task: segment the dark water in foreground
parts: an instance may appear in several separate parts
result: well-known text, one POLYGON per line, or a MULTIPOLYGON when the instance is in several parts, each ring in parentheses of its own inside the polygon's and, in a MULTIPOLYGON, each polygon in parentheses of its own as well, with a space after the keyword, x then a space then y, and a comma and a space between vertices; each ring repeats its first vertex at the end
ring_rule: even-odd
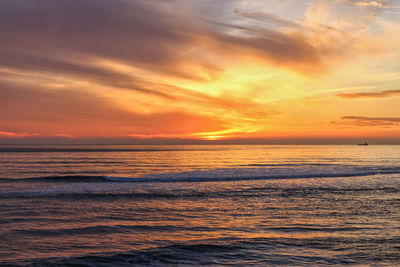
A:
POLYGON ((400 146, 394 146, 110 146, 0 146, 0 265, 70 265, 77 264, 99 266, 118 265, 284 265, 398 265, 400 261, 400 146))

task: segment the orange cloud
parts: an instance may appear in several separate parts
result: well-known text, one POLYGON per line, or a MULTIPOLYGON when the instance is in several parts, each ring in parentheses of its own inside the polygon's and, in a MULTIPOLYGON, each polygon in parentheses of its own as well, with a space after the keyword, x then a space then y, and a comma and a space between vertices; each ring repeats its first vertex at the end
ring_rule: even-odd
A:
POLYGON ((177 111, 170 111, 147 113, 130 112, 122 109, 109 99, 101 97, 95 94, 82 91, 58 90, 56 91, 36 88, 35 90, 27 89, 8 84, 6 89, 0 87, 4 102, 0 109, 0 124, 22 131, 27 128, 39 132, 43 135, 51 135, 55 132, 61 132, 63 136, 127 136, 134 133, 143 134, 163 133, 168 134, 187 134, 195 132, 217 131, 225 129, 229 124, 211 116, 193 114, 189 112, 177 111))
POLYGON ((20 133, 14 132, 4 131, 0 131, 0 137, 11 138, 21 138, 30 137, 39 136, 39 134, 35 133, 28 133, 24 132, 20 133))

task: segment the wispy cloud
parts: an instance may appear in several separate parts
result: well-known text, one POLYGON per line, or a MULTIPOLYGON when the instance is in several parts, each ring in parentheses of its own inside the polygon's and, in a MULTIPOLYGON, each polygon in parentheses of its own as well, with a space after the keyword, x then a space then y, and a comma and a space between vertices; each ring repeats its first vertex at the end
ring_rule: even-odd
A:
POLYGON ((340 121, 333 122, 333 123, 340 124, 344 124, 358 126, 399 126, 400 124, 400 117, 391 117, 387 118, 381 117, 372 117, 352 116, 343 116, 340 121))
MULTIPOLYGON (((244 24, 234 26, 233 20, 219 21, 223 24, 231 25, 231 29, 225 27, 219 28, 208 21, 214 17, 207 17, 207 14, 197 14, 198 10, 192 10, 178 1, 172 0, 166 5, 158 1, 83 0, 79 1, 58 0, 60 1, 43 0, 39 3, 25 0, 20 1, 4 0, 0 2, 0 28, 2 35, 0 50, 3 56, 0 65, 16 68, 32 68, 49 71, 49 67, 54 66, 53 72, 77 73, 81 71, 99 80, 99 74, 105 71, 86 66, 92 57, 112 60, 151 71, 182 78, 193 79, 199 78, 187 67, 187 63, 202 64, 209 64, 217 54, 230 58, 239 55, 252 55, 274 62, 278 65, 305 73, 304 69, 320 72, 327 56, 345 50, 325 46, 316 46, 315 37, 308 34, 298 22, 283 19, 276 15, 239 9, 232 10, 232 17, 240 17, 244 24), (236 34, 230 30, 235 27, 242 27, 242 34, 236 34), (251 23, 251 20, 261 21, 262 25, 251 23), (269 23, 280 26, 276 28, 268 27, 269 23), (281 27, 287 27, 289 31, 282 31, 281 27), (205 60, 204 54, 212 60, 205 60), (66 59, 73 59, 74 65, 66 59)), ((114 73, 105 73, 105 80, 111 76, 119 79, 122 86, 126 86, 128 77, 114 73)), ((325 26, 320 29, 327 34, 325 26)), ((115 86, 120 86, 114 78, 115 86)))
POLYGON ((125 110, 109 98, 85 91, 63 89, 55 90, 40 88, 26 88, 22 85, 9 84, 2 82, 0 86, 0 98, 2 102, 0 106, 0 125, 14 129, 16 133, 23 132, 27 127, 33 132, 48 136, 60 133, 64 136, 126 136, 135 132, 149 134, 156 132, 176 135, 194 132, 216 131, 226 129, 229 124, 211 116, 198 114, 188 111, 171 110, 143 113, 125 110))
POLYGON ((362 98, 382 98, 396 96, 400 95, 400 90, 384 90, 386 91, 372 92, 364 92, 350 93, 346 93, 336 94, 336 96, 343 98, 353 99, 362 98))
POLYGON ((18 132, 4 131, 0 131, 0 137, 13 138, 17 138, 34 137, 39 136, 39 134, 37 133, 18 132))
POLYGON ((235 14, 242 17, 259 21, 266 23, 269 24, 277 26, 295 28, 302 28, 302 25, 296 22, 284 19, 281 18, 275 15, 263 12, 247 11, 242 11, 244 10, 238 8, 234 11, 234 15, 235 14))
POLYGON ((380 8, 385 7, 385 3, 381 1, 382 2, 376 1, 359 1, 355 3, 357 4, 356 5, 364 7, 376 7, 380 8))

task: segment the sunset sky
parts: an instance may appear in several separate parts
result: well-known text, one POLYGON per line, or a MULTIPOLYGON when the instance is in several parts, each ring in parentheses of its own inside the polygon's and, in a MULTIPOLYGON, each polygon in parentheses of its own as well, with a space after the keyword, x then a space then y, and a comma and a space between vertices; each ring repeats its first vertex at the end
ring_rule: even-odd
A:
POLYGON ((324 140, 349 142, 373 140, 378 143, 400 143, 400 1, 331 0, 15 0, 0 0, 0 143, 71 142, 161 142, 171 140, 245 140, 249 142, 324 140))

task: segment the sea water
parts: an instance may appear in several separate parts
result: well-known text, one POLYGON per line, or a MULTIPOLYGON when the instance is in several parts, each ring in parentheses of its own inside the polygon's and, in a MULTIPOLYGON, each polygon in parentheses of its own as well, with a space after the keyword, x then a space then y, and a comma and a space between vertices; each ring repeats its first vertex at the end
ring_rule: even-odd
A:
POLYGON ((70 145, 1 145, 0 150, 0 265, 72 265, 77 264, 97 266, 134 265, 298 265, 396 265, 400 263, 400 146, 244 146, 200 145, 188 146, 70 145))

